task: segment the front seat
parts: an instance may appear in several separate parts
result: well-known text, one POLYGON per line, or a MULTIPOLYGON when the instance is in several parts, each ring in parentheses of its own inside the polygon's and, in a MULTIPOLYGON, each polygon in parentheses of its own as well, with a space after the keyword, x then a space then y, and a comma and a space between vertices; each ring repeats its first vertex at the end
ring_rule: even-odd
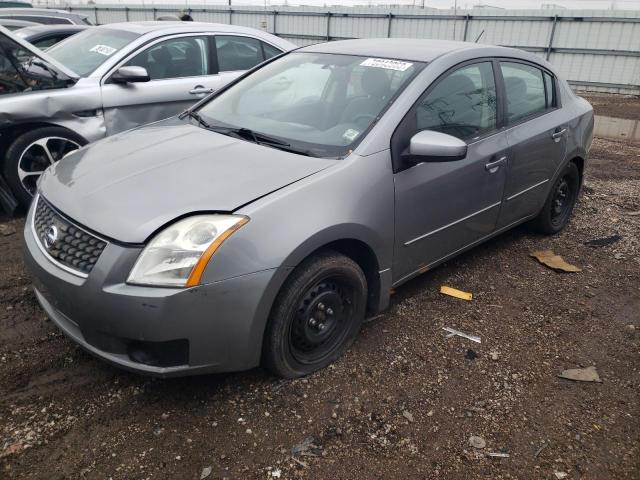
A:
POLYGON ((152 80, 166 78, 171 64, 171 56, 168 50, 165 46, 163 46, 149 52, 153 62, 149 62, 149 75, 152 80))
POLYGON ((353 123, 365 129, 371 121, 373 116, 377 116, 382 108, 390 98, 391 92, 391 81, 385 70, 378 68, 368 68, 364 72, 361 79, 361 86, 366 95, 354 98, 347 104, 343 112, 339 123, 353 123))

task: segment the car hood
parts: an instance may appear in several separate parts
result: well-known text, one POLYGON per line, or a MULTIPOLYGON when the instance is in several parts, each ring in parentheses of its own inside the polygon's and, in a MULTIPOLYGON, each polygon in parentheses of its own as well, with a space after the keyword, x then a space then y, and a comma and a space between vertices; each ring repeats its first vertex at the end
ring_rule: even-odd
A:
MULTIPOLYGON (((77 74, 65 66, 55 60, 43 51, 39 49, 23 39, 13 34, 7 29, 1 26, 0 27, 0 37, 3 37, 7 41, 11 43, 17 44, 24 50, 28 51, 40 60, 48 64, 51 69, 56 71, 57 73, 69 79, 76 80, 79 78, 77 74)), ((5 52, 0 52, 0 57, 8 60, 4 53, 5 52)))
POLYGON ((196 212, 231 212, 263 196, 333 165, 337 161, 303 156, 259 145, 212 132, 174 118, 107 138, 84 148, 55 164, 42 175, 39 186, 40 194, 57 209, 78 223, 104 236, 124 243, 142 243, 159 228, 179 217, 196 212))

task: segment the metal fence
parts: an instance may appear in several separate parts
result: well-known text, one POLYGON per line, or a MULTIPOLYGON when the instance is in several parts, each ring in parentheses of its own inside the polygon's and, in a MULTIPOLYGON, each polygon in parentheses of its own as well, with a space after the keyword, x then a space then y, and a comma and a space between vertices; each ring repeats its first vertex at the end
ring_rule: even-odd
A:
POLYGON ((576 89, 640 95, 640 11, 590 10, 493 10, 479 9, 457 12, 405 7, 396 8, 368 7, 333 7, 329 8, 297 7, 260 8, 252 7, 210 8, 193 5, 163 5, 133 7, 115 6, 71 7, 72 11, 86 14, 97 24, 125 21, 154 20, 160 15, 188 10, 196 21, 202 21, 241 25, 265 30, 300 45, 342 39, 369 37, 400 37, 462 40, 514 47, 530 51, 550 61, 576 89))

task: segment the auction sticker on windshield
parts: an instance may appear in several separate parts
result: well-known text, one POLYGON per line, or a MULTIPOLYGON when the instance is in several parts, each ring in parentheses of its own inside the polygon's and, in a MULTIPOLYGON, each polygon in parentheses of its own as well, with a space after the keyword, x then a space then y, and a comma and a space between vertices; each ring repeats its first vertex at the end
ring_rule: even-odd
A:
POLYGON ((398 60, 385 59, 375 58, 368 58, 360 64, 362 66, 387 69, 399 71, 405 71, 414 64, 398 60))
POLYGON ((89 50, 93 52, 101 54, 105 56, 109 56, 115 52, 116 50, 115 48, 105 45, 96 45, 89 50))

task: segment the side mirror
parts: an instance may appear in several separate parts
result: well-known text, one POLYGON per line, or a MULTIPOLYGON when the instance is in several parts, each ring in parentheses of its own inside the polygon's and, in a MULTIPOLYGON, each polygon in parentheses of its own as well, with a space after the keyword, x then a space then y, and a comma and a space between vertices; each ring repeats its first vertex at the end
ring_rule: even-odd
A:
POLYGON ((434 131, 424 130, 417 133, 411 138, 408 153, 414 163, 426 162, 438 162, 460 160, 465 158, 467 153, 467 144, 463 141, 450 135, 434 131))
POLYGON ((111 80, 115 83, 129 83, 148 82, 150 79, 149 75, 147 71, 144 67, 136 66, 122 66, 111 76, 111 80))

